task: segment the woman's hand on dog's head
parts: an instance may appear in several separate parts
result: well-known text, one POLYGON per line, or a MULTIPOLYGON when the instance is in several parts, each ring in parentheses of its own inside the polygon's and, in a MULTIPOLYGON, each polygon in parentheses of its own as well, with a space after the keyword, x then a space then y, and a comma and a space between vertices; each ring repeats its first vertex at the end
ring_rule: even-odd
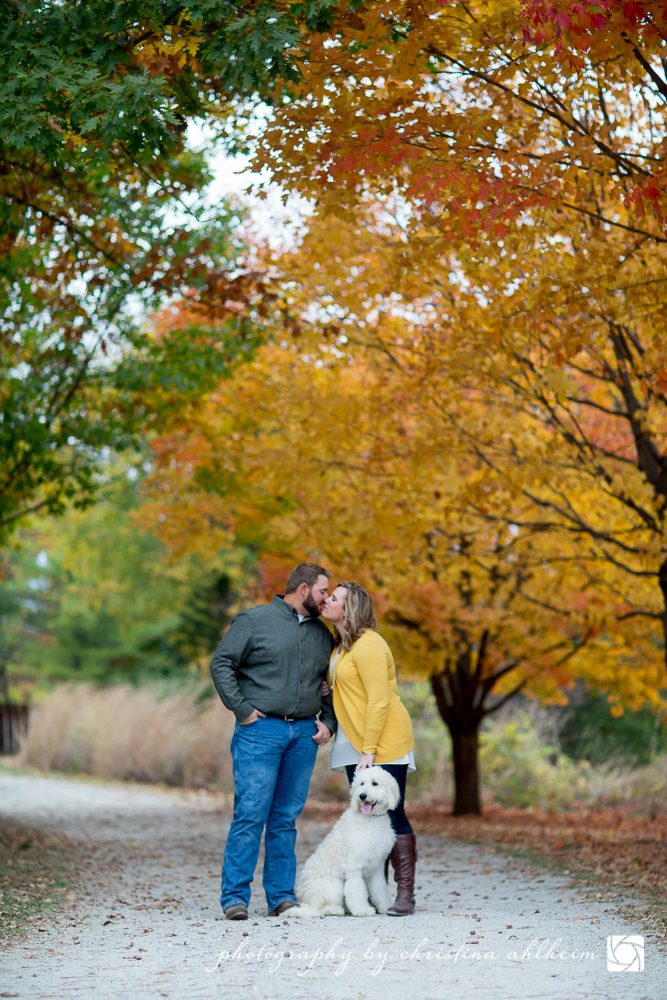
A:
POLYGON ((373 766, 374 760, 374 754, 364 754, 362 753, 357 764, 355 769, 355 773, 357 773, 361 770, 373 766))

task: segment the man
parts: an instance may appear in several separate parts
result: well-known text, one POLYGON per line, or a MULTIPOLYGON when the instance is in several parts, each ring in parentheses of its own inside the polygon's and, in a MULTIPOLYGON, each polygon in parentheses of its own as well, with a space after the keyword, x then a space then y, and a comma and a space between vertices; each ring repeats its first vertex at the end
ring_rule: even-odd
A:
POLYGON ((227 920, 247 920, 250 892, 263 829, 266 825, 263 881, 269 916, 277 916, 296 904, 294 895, 296 820, 304 807, 318 746, 325 746, 337 726, 330 696, 322 698, 321 687, 333 646, 332 634, 319 618, 328 594, 329 571, 312 563, 302 563, 290 573, 284 597, 276 594, 271 604, 247 609, 235 617, 211 661, 211 674, 222 703, 235 714, 237 720, 231 746, 235 787, 234 813, 224 856, 220 902, 227 920))

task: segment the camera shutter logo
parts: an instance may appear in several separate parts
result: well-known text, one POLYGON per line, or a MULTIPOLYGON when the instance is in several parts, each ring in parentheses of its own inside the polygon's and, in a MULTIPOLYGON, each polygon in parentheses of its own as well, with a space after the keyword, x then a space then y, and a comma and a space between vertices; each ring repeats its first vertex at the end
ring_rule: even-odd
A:
POLYGON ((607 939, 607 970, 613 972, 638 972, 644 970, 644 938, 640 936, 611 935, 607 939))

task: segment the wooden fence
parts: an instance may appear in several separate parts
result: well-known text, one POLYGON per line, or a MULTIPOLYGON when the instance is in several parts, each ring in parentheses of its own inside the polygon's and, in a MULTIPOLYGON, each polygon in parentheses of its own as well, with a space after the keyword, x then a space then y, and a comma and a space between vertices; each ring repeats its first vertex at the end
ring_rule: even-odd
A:
POLYGON ((5 703, 0 703, 0 754, 13 754, 18 752, 21 739, 26 736, 28 723, 28 706, 5 703))

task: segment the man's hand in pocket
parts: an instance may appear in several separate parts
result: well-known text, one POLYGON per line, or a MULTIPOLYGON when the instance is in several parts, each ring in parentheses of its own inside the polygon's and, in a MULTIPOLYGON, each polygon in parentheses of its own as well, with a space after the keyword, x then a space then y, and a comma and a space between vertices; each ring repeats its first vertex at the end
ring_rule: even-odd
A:
POLYGON ((260 712, 259 710, 255 709, 246 719, 240 722, 240 725, 247 725, 255 721, 259 718, 265 717, 265 713, 260 712))

